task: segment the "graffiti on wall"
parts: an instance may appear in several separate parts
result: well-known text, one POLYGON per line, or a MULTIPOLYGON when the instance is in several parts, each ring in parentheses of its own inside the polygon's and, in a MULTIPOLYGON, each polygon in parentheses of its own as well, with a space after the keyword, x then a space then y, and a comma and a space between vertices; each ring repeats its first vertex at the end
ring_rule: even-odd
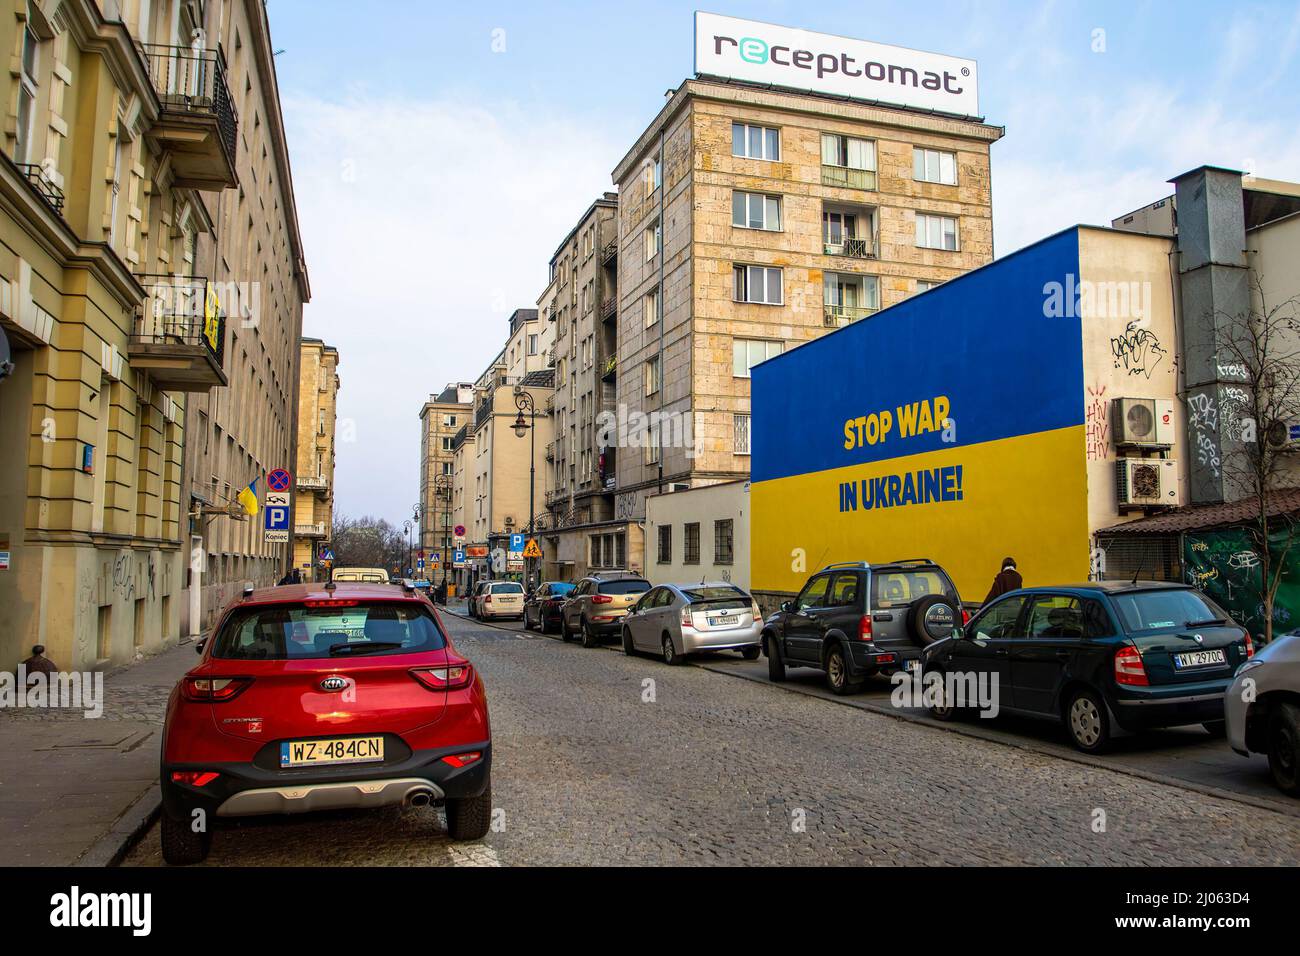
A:
POLYGON ((1124 369, 1129 375, 1142 375, 1149 379, 1154 371, 1164 359, 1167 353, 1160 343, 1159 339, 1151 330, 1139 326, 1137 320, 1128 323, 1123 334, 1110 338, 1115 369, 1124 369))
POLYGON ((1085 428, 1087 457, 1087 461, 1104 460, 1108 457, 1110 440, 1109 401, 1106 397, 1106 385, 1093 386, 1086 387, 1085 412, 1085 428))

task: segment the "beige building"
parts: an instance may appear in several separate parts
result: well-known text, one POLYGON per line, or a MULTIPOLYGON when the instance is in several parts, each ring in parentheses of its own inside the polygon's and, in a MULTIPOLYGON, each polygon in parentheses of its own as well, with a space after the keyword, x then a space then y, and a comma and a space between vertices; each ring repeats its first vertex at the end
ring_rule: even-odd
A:
POLYGON ((548 286, 538 302, 540 316, 554 329, 555 390, 551 402, 556 437, 546 448, 548 529, 541 543, 543 552, 542 579, 577 580, 596 568, 639 566, 641 550, 640 526, 614 517, 615 449, 605 424, 616 419, 617 341, 621 322, 617 294, 618 246, 617 194, 606 192, 589 207, 556 250, 550 262, 548 286))
POLYGON ((431 396, 421 409, 420 524, 420 548, 448 558, 453 544, 452 487, 454 468, 454 441, 458 433, 467 426, 473 415, 474 383, 449 383, 440 393, 431 396))
POLYGON ((749 483, 746 479, 647 496, 644 529, 644 575, 654 584, 728 581, 746 590, 750 589, 750 528, 749 483))
POLYGON ((337 427, 337 399, 341 382, 338 374, 339 356, 337 349, 318 339, 303 337, 300 344, 299 383, 297 421, 297 459, 294 471, 293 525, 293 565, 306 581, 324 579, 318 569, 319 547, 332 537, 337 427))
MULTIPOLYGON (((231 466, 245 450, 263 460, 290 461, 300 306, 306 294, 263 5, 252 1, 217 4, 32 0, 12 3, 0 17, 0 46, 10 51, 0 176, 0 323, 14 350, 15 371, 0 387, 0 525, 0 551, 10 555, 0 574, 0 667, 11 668, 39 642, 63 668, 107 666, 162 647, 184 627, 193 478, 249 481, 258 471, 231 466), (248 299, 232 298, 226 282, 244 281, 248 299), (213 432, 214 419, 231 424, 230 432, 213 432), (262 328, 247 326, 249 313, 262 316, 262 328)), ((268 575, 278 557, 265 549, 268 575)), ((252 522, 224 521, 245 531, 252 522)))
POLYGON ((619 190, 617 405, 620 410, 614 517, 621 521, 645 516, 645 495, 749 475, 749 367, 993 259, 989 151, 1003 130, 976 121, 698 78, 678 88, 612 173, 619 190))

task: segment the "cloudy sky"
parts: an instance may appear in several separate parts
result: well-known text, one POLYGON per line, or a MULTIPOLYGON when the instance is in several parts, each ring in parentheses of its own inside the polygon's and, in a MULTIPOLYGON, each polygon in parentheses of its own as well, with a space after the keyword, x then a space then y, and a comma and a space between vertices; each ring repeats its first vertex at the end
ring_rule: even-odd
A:
MULTIPOLYGON (((419 407, 448 381, 475 379, 504 342, 509 311, 535 305, 552 251, 590 202, 610 185, 610 170, 661 106, 663 94, 692 72, 693 3, 399 2, 360 4, 346 0, 268 0, 313 301, 307 306, 303 333, 323 338, 341 351, 340 439, 336 477, 338 510, 347 515, 376 514, 400 523, 418 497, 419 407)), ((1034 2, 718 1, 703 10, 974 58, 979 64, 981 112, 1007 132, 992 151, 995 247, 999 256, 1076 222, 1101 223, 1168 193, 1167 179, 1199 164, 1218 164, 1281 179, 1299 179, 1300 3, 1034 2)))

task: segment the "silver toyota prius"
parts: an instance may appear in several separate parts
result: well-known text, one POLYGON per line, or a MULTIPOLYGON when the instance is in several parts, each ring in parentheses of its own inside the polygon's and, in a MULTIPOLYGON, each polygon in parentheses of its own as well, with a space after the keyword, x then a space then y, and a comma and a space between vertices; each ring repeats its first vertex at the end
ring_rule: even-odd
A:
POLYGON ((629 655, 642 651, 657 653, 667 664, 677 664, 687 655, 700 651, 737 650, 747 661, 759 658, 762 617, 756 602, 747 592, 727 582, 705 582, 697 584, 661 584, 646 592, 625 616, 621 630, 623 651, 629 655))

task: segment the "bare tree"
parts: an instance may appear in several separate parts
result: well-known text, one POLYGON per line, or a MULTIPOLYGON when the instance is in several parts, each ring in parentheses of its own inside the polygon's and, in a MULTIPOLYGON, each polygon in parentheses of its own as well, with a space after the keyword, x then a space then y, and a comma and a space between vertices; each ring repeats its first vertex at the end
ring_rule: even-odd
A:
POLYGON ((1259 601, 1265 629, 1264 642, 1272 640, 1276 594, 1287 570, 1287 557, 1300 540, 1300 520, 1277 505, 1277 492, 1298 482, 1296 449, 1290 429, 1300 424, 1300 303, 1296 296, 1270 307, 1258 275, 1251 273, 1253 304, 1243 315, 1221 313, 1216 345, 1221 377, 1234 383, 1220 386, 1219 409, 1225 421, 1234 424, 1241 449, 1222 449, 1222 469, 1227 485, 1254 499, 1255 514, 1247 528, 1260 565, 1259 601))
POLYGON ((332 543, 336 565, 342 566, 391 568, 395 565, 404 568, 408 558, 407 540, 403 532, 384 519, 371 516, 352 518, 340 515, 333 520, 332 543))

